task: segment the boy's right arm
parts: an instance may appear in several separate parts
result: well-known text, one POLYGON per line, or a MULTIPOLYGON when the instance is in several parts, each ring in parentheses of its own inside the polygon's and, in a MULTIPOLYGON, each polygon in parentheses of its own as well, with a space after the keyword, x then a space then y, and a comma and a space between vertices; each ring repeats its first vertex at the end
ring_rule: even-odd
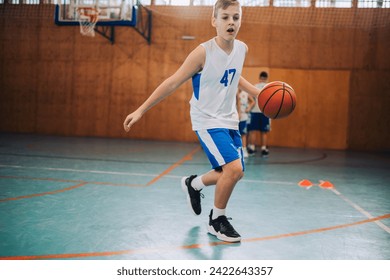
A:
POLYGON ((239 81, 239 85, 238 87, 239 89, 247 92, 253 97, 257 97, 260 92, 261 91, 257 88, 243 77, 241 76, 239 81))
POLYGON ((124 125, 124 129, 127 133, 133 124, 137 122, 148 110, 172 93, 181 85, 195 74, 201 70, 204 64, 205 58, 205 50, 202 46, 198 46, 196 49, 191 52, 178 70, 171 76, 158 86, 155 90, 143 104, 135 111, 127 116, 123 124, 124 125))

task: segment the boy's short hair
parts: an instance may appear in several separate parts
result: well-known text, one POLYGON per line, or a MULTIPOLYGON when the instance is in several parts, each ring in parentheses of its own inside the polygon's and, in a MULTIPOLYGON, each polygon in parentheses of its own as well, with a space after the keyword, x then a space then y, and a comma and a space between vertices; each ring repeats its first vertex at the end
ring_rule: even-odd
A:
POLYGON ((263 78, 267 79, 268 77, 268 73, 264 71, 262 71, 259 76, 259 78, 263 78))
POLYGON ((217 0, 215 4, 214 3, 213 11, 213 15, 216 19, 217 17, 217 13, 220 8, 225 9, 226 9, 230 6, 235 5, 240 5, 240 2, 237 0, 217 0))

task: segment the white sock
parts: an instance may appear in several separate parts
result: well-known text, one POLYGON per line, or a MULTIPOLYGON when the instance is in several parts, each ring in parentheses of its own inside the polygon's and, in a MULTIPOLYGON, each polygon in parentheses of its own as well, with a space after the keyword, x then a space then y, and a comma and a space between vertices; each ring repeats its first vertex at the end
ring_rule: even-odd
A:
POLYGON ((194 189, 199 191, 200 190, 204 188, 206 186, 203 183, 202 178, 201 180, 202 176, 198 176, 196 177, 192 180, 191 185, 194 189))
POLYGON ((212 220, 214 220, 218 218, 220 216, 224 216, 226 212, 226 209, 220 209, 214 206, 213 209, 212 220))
POLYGON ((254 150, 255 150, 255 145, 251 144, 249 144, 248 147, 249 149, 254 150))
POLYGON ((261 150, 266 150, 268 148, 264 145, 262 145, 261 148, 261 150))

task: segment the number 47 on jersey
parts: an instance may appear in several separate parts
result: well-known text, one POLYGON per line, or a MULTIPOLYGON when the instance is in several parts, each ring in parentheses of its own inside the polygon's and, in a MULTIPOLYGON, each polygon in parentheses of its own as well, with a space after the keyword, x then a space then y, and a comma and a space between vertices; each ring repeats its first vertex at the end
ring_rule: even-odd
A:
POLYGON ((236 73, 236 69, 227 69, 229 70, 225 70, 224 74, 220 81, 220 83, 224 85, 226 87, 231 84, 233 80, 236 73))

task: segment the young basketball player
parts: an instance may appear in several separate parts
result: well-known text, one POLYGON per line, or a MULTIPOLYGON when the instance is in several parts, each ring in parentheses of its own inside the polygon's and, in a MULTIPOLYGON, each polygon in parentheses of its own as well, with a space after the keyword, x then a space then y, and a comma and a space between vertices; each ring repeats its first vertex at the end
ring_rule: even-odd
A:
POLYGON ((172 93, 188 79, 192 78, 193 86, 193 94, 190 104, 190 112, 193 129, 197 135, 202 146, 209 159, 213 169, 207 173, 200 176, 194 175, 182 179, 182 187, 186 194, 191 210, 198 216, 201 212, 201 191, 203 187, 215 185, 214 206, 209 215, 208 232, 221 240, 229 242, 239 242, 241 237, 226 218, 226 209, 229 199, 236 184, 243 177, 244 165, 242 153, 242 144, 238 128, 238 115, 236 107, 236 95, 238 88, 256 97, 260 91, 241 76, 242 69, 247 51, 247 46, 242 42, 235 39, 240 28, 242 12, 240 3, 236 0, 217 0, 214 7, 211 25, 216 28, 217 36, 201 44, 191 52, 177 71, 158 86, 146 101, 135 111, 127 116, 123 124, 125 131, 129 131, 132 126, 151 108, 172 93))

